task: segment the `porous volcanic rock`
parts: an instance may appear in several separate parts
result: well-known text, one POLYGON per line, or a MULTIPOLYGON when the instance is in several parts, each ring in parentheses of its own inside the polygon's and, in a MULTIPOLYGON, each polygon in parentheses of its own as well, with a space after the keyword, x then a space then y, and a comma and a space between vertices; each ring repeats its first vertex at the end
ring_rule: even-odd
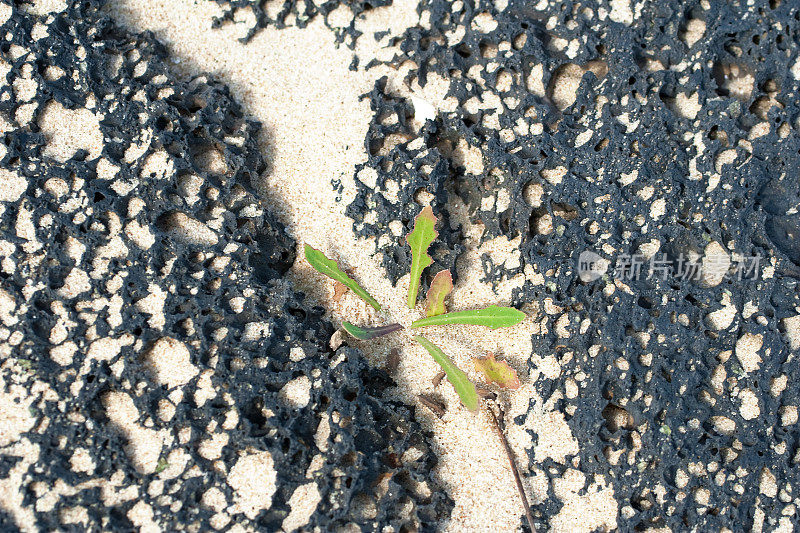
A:
POLYGON ((282 276, 295 260, 295 243, 254 194, 250 183, 267 169, 256 140, 260 125, 247 117, 226 86, 205 75, 183 82, 168 71, 166 49, 149 34, 130 35, 102 13, 97 2, 81 1, 48 13, 48 5, 0 4, 2 84, 0 88, 0 398, 0 530, 119 530, 160 528, 166 531, 239 528, 331 530, 354 525, 366 530, 430 530, 448 514, 453 502, 429 476, 436 461, 410 407, 381 399, 383 389, 393 384, 387 374, 368 366, 360 353, 345 346, 333 352, 328 343, 334 328, 282 276))
MULTIPOLYGON (((798 170, 800 166, 800 5, 785 0, 640 2, 422 0, 418 9, 424 22, 397 39, 402 51, 391 64, 408 70, 407 88, 444 83, 444 99, 404 98, 382 78, 369 96, 374 115, 365 143, 369 159, 358 168, 359 194, 347 210, 359 235, 376 238, 389 276, 396 282, 410 267, 401 243, 422 203, 431 203, 441 220, 433 270, 453 267, 470 235, 479 233, 479 244, 506 243, 513 253, 500 257, 487 253, 482 260, 486 281, 510 290, 514 303, 540 315, 544 333, 534 338, 534 352, 559 354, 560 373, 537 383, 544 398, 558 398, 581 450, 568 464, 539 464, 556 481, 574 466, 584 472, 586 490, 600 477, 612 483, 620 507, 619 530, 797 527, 799 373, 797 367, 800 261, 798 170), (606 265, 595 279, 581 279, 577 257, 588 250, 606 265), (644 274, 630 280, 614 271, 635 254, 644 261, 644 274), (703 267, 701 277, 684 276, 687 259, 703 267), (758 262, 750 274, 736 268, 758 262), (651 261, 669 272, 650 272, 651 261), (399 222, 403 231, 386 231, 399 222)), ((544 526, 563 503, 552 493, 536 510, 544 526)))
POLYGON ((271 26, 278 28, 284 28, 295 25, 302 29, 318 16, 323 17, 326 25, 334 32, 337 43, 345 42, 352 48, 360 34, 355 28, 356 18, 374 8, 392 4, 392 0, 352 0, 348 1, 338 0, 310 1, 286 0, 282 2, 271 2, 267 0, 214 0, 223 7, 224 13, 213 21, 215 28, 225 23, 236 21, 240 15, 245 17, 245 23, 250 23, 250 28, 242 40, 249 41, 261 29, 271 26), (330 25, 329 18, 335 10, 343 10, 342 15, 349 19, 349 25, 343 28, 330 25))

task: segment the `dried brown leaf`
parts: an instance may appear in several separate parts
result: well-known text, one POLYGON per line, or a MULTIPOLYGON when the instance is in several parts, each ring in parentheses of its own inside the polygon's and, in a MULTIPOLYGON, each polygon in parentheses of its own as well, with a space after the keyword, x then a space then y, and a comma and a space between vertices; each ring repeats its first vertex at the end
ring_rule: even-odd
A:
MULTIPOLYGON (((333 299, 335 302, 339 302, 348 289, 347 286, 339 281, 334 281, 334 290, 333 299)), ((348 276, 352 278, 355 276, 355 272, 353 268, 346 267, 342 269, 348 276)))

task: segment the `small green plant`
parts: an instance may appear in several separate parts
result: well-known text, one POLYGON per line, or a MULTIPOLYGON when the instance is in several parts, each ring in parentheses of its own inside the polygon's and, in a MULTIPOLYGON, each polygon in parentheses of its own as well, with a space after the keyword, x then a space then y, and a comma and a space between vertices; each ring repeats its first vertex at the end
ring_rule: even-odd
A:
POLYGON ((155 471, 156 474, 159 474, 165 470, 169 467, 169 464, 166 458, 162 457, 161 456, 158 461, 155 471))
MULTIPOLYGON (((439 271, 433 279, 426 296, 425 317, 413 321, 410 327, 415 329, 429 326, 468 325, 479 325, 493 329, 518 325, 527 316, 516 308, 493 305, 482 309, 447 312, 445 301, 453 288, 451 271, 439 271)), ((477 387, 463 371, 437 346, 421 335, 415 335, 414 340, 428 351, 458 395, 461 403, 470 411, 477 412, 481 406, 481 399, 488 401, 487 410, 500 438, 509 461, 530 527, 535 531, 535 527, 522 483, 511 448, 505 436, 502 420, 502 409, 496 401, 497 394, 483 387, 477 387), (493 409, 498 409, 501 414, 499 420, 493 409)), ((427 250, 439 234, 435 228, 437 220, 430 206, 425 206, 415 219, 413 229, 405 238, 411 249, 412 257, 407 305, 411 310, 416 307, 423 271, 434 262, 427 250)), ((382 308, 375 299, 332 260, 319 251, 305 244, 305 258, 313 268, 337 282, 337 296, 344 287, 348 288, 378 311, 382 308)), ((497 361, 492 353, 485 357, 475 357, 473 361, 476 369, 483 374, 487 383, 493 383, 504 389, 516 389, 521 385, 515 370, 504 361, 497 361)), ((361 327, 344 320, 341 327, 350 335, 360 340, 370 340, 402 330, 403 326, 396 323, 375 327, 361 327)), ((421 403, 441 416, 444 409, 429 397, 420 395, 421 403)), ((434 386, 438 385, 441 375, 434 379, 434 386)))
POLYGON ((497 361, 494 354, 491 353, 484 357, 473 358, 473 362, 477 370, 481 372, 487 379, 487 381, 495 383, 500 387, 512 390, 519 388, 521 384, 516 371, 505 361, 497 361))

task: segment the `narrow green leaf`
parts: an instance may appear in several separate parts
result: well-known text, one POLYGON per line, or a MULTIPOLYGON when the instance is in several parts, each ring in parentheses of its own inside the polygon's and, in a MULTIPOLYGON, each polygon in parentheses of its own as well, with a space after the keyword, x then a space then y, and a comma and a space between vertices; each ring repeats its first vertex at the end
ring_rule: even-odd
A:
POLYGON ((481 309, 452 312, 436 316, 429 317, 416 320, 411 325, 412 328, 427 326, 438 325, 458 324, 481 325, 494 329, 502 327, 508 327, 516 325, 526 317, 524 313, 514 308, 492 305, 487 308, 481 309))
POLYGON ((449 270, 442 270, 436 274, 427 293, 426 315, 429 317, 433 316, 440 315, 446 312, 446 308, 444 302, 445 299, 453 289, 452 276, 449 270))
POLYGON ((410 275, 408 298, 408 306, 411 310, 415 307, 420 284, 421 275, 423 270, 432 263, 432 259, 427 252, 430 245, 439 234, 435 229, 436 219, 430 206, 426 206, 415 219, 413 231, 406 238, 407 242, 411 248, 412 260, 410 275))
POLYGON ((432 357, 445 372, 447 379, 453 386, 464 406, 471 411, 477 411, 479 400, 476 388, 467 375, 455 365, 445 353, 435 345, 425 338, 421 336, 415 336, 415 340, 427 350, 432 357))
POLYGON ((518 389, 521 385, 517 372, 504 360, 498 361, 493 353, 489 353, 487 357, 478 357, 473 359, 474 367, 483 374, 489 382, 493 382, 503 388, 510 389, 518 389))
POLYGON ((352 336, 361 340, 369 340, 404 329, 403 326, 397 323, 390 324, 385 326, 373 327, 367 327, 363 328, 343 320, 342 327, 352 336))
POLYGON ((336 262, 328 258, 320 251, 315 249, 306 243, 304 249, 306 259, 313 268, 319 272, 341 283, 353 291, 355 294, 368 303, 375 309, 380 311, 381 307, 379 303, 364 289, 354 280, 345 273, 341 269, 336 262))

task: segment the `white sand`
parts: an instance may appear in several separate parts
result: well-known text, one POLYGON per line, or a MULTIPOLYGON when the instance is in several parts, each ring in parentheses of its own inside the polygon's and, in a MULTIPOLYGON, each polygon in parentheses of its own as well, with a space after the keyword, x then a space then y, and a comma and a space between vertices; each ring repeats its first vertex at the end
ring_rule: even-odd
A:
MULTIPOLYGON (((358 100, 382 74, 390 74, 392 87, 402 94, 423 98, 441 110, 445 85, 432 83, 424 89, 402 87, 402 74, 382 68, 353 72, 348 69, 353 55, 346 47, 335 48, 333 34, 318 18, 305 29, 261 30, 247 46, 236 40, 247 32, 248 24, 229 24, 219 31, 210 27, 211 19, 221 11, 214 2, 183 0, 123 0, 112 4, 111 15, 136 31, 151 30, 171 48, 177 70, 188 75, 209 71, 225 81, 248 113, 265 124, 262 146, 272 166, 263 180, 262 195, 300 243, 307 242, 354 270, 356 278, 385 306, 380 315, 350 293, 337 302, 333 301, 333 283, 299 260, 290 273, 299 288, 309 295, 311 302, 329 309, 328 318, 338 324, 344 318, 359 324, 381 324, 396 320, 406 325, 421 315, 422 305, 410 312, 405 305, 408 275, 392 288, 369 241, 357 241, 351 232, 352 222, 342 213, 354 194, 353 171, 356 164, 366 159, 363 144, 371 114, 368 101, 358 100), (343 202, 337 204, 330 180, 339 178, 344 186, 343 202)), ((449 531, 510 531, 519 528, 522 509, 505 455, 485 413, 475 416, 461 408, 451 387, 446 382, 439 387, 449 407, 442 421, 420 406, 421 423, 435 433, 435 445, 440 461, 436 474, 457 503, 450 521, 441 527, 449 531)), ((442 347, 464 371, 478 379, 470 359, 490 351, 508 360, 520 373, 524 386, 512 393, 504 393, 510 441, 526 473, 532 439, 524 428, 512 426, 512 418, 529 411, 529 401, 534 402, 524 427, 536 430, 540 444, 536 451, 537 461, 548 457, 580 467, 571 457, 579 449, 560 413, 551 411, 555 398, 545 404, 532 387, 541 372, 552 379, 561 372, 557 360, 549 354, 533 354, 539 368, 530 376, 525 365, 532 352, 531 336, 553 326, 556 316, 547 317, 536 304, 524 309, 531 315, 520 327, 493 332, 479 327, 431 328, 424 334, 442 347)), ((555 530, 584 531, 616 525, 617 506, 611 490, 598 478, 584 497, 576 494, 582 487, 580 471, 570 470, 558 489, 565 506, 554 520, 555 530)), ((439 369, 423 349, 411 341, 411 334, 402 334, 380 342, 359 344, 372 363, 382 365, 391 347, 400 348, 402 356, 397 377, 400 386, 393 394, 412 404, 420 392, 432 392, 431 379, 439 369)), ((511 282, 494 294, 480 279, 481 271, 474 233, 467 256, 459 262, 459 278, 449 308, 461 309, 509 302, 511 282)), ((358 42, 358 53, 362 66, 379 53, 391 55, 370 37, 374 31, 390 28, 395 36, 418 21, 413 0, 396 0, 394 6, 373 9, 358 26, 365 34, 358 42)), ((546 476, 536 468, 526 487, 531 500, 537 501, 547 490, 546 476)), ((515 246, 503 238, 480 250, 513 256, 515 246)))

